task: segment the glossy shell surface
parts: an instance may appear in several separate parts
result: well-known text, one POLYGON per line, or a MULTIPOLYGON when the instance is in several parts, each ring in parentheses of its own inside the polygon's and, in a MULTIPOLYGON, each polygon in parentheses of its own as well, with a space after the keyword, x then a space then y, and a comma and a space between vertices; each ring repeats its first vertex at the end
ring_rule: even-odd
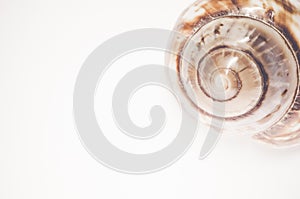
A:
POLYGON ((167 59, 167 63, 176 69, 178 76, 177 82, 185 95, 199 112, 203 123, 209 124, 212 118, 225 121, 221 131, 228 132, 250 133, 257 139, 280 146, 300 144, 300 94, 299 90, 300 32, 300 1, 274 0, 222 0, 218 1, 212 0, 199 0, 185 10, 179 19, 175 27, 175 31, 184 34, 183 38, 175 37, 171 38, 170 47, 178 55, 170 55, 167 59))

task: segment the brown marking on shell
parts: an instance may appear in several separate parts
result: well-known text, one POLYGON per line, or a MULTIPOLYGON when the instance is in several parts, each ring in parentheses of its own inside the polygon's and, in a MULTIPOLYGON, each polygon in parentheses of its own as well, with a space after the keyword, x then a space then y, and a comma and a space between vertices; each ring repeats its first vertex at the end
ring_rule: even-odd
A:
POLYGON ((286 89, 282 92, 281 96, 285 96, 287 94, 288 90, 286 89))
POLYGON ((284 10, 285 11, 291 14, 295 14, 300 12, 299 11, 292 3, 287 0, 274 0, 277 4, 281 6, 284 10))
POLYGON ((236 5, 233 4, 231 0, 224 0, 220 1, 214 1, 216 2, 212 5, 208 4, 200 4, 199 2, 193 5, 196 7, 195 11, 201 7, 206 11, 203 14, 195 16, 195 18, 191 20, 185 21, 182 22, 182 26, 178 28, 180 29, 178 30, 185 32, 185 33, 189 33, 193 31, 196 26, 200 24, 199 23, 208 21, 215 17, 222 16, 228 14, 229 9, 230 10, 234 10, 237 11, 237 9, 236 5))
MULTIPOLYGON (((298 37, 293 30, 293 26, 298 28, 300 30, 300 26, 299 21, 295 21, 293 18, 294 14, 299 16, 300 12, 292 3, 287 0, 274 0, 275 2, 279 7, 278 9, 277 7, 277 12, 274 20, 275 20, 276 27, 277 27, 288 40, 294 51, 295 52, 299 51, 300 43, 300 39, 299 41, 298 37)), ((300 60, 300 58, 299 53, 296 53, 297 55, 298 60, 300 60)))
POLYGON ((219 26, 215 28, 214 33, 214 34, 219 35, 220 33, 220 26, 219 26))
POLYGON ((299 111, 300 109, 300 95, 298 95, 295 100, 292 110, 295 111, 299 111))
POLYGON ((286 24, 290 24, 290 21, 292 21, 291 17, 285 14, 283 14, 279 13, 278 22, 279 26, 278 28, 281 32, 287 39, 289 41, 289 45, 291 45, 294 51, 296 55, 298 59, 299 62, 300 58, 300 55, 299 50, 300 42, 297 38, 297 35, 295 35, 289 25, 286 24))
POLYGON ((232 4, 238 6, 238 1, 236 0, 231 0, 232 4))
POLYGON ((274 14, 275 11, 271 8, 270 8, 266 11, 265 16, 268 20, 269 18, 269 22, 273 23, 274 22, 274 18, 275 12, 274 14))
POLYGON ((262 123, 264 123, 268 121, 272 115, 276 113, 281 107, 281 105, 278 105, 272 112, 267 115, 262 119, 257 122, 262 123))
POLYGON ((193 21, 188 21, 184 23, 183 24, 181 28, 180 27, 181 31, 187 32, 191 32, 199 22, 202 17, 201 16, 197 16, 197 17, 192 20, 193 21))
POLYGON ((206 10, 207 14, 211 15, 215 15, 217 13, 221 11, 227 11, 232 10, 237 11, 236 5, 234 4, 233 4, 232 0, 224 0, 222 1, 214 1, 214 3, 212 4, 206 4, 202 7, 206 10))

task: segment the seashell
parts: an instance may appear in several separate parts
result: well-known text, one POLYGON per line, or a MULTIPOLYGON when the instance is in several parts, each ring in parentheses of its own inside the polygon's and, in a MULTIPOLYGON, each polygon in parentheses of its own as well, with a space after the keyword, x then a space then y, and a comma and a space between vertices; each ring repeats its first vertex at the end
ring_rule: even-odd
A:
POLYGON ((209 124, 212 118, 225 121, 222 127, 222 132, 229 132, 248 133, 258 140, 280 146, 300 144, 300 94, 299 87, 300 41, 300 1, 293 0, 199 0, 186 9, 180 17, 174 29, 186 38, 172 37, 170 47, 178 55, 169 55, 167 60, 168 64, 175 68, 178 74, 178 83, 186 97, 199 112, 203 123, 209 124), (217 108, 213 109, 212 103, 218 107, 225 107, 223 111, 217 108))

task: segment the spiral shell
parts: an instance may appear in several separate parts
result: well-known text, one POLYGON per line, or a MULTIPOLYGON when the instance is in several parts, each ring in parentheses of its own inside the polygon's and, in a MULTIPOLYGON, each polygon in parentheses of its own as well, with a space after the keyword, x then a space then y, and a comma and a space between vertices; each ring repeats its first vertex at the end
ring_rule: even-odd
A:
POLYGON ((276 0, 199 0, 185 10, 179 19, 174 30, 184 35, 185 39, 175 37, 171 38, 171 49, 178 55, 170 55, 167 60, 168 64, 177 69, 178 81, 183 92, 200 114, 203 122, 207 124, 213 118, 225 121, 222 131, 231 132, 251 133, 257 139, 280 146, 300 144, 300 98, 299 85, 300 37, 300 1, 276 0), (213 103, 225 107, 225 111, 211 109, 213 103), (192 98, 191 92, 197 97, 192 98))

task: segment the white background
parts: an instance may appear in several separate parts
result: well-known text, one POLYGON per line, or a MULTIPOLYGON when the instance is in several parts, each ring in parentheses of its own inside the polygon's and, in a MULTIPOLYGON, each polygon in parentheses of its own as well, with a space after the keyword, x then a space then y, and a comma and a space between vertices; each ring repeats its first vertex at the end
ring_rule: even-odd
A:
MULTIPOLYGON (((72 111, 72 97, 75 80, 82 64, 89 54, 100 44, 111 37, 125 31, 140 28, 157 28, 172 29, 179 15, 193 0, 147 0, 81 1, 55 0, 51 1, 39 0, 20 1, 14 0, 0 0, 0 113, 0 199, 72 198, 76 199, 91 198, 125 198, 136 199, 140 198, 151 199, 155 198, 222 199, 284 199, 300 199, 299 181, 300 177, 300 148, 279 150, 253 141, 246 136, 227 135, 223 136, 213 153, 203 161, 197 160, 204 135, 199 134, 198 138, 184 157, 170 167, 157 173, 138 176, 118 173, 105 167, 92 158, 81 144, 74 125, 72 111)), ((162 147, 161 143, 154 147, 162 147)), ((128 147, 129 151, 135 149, 128 147)))

